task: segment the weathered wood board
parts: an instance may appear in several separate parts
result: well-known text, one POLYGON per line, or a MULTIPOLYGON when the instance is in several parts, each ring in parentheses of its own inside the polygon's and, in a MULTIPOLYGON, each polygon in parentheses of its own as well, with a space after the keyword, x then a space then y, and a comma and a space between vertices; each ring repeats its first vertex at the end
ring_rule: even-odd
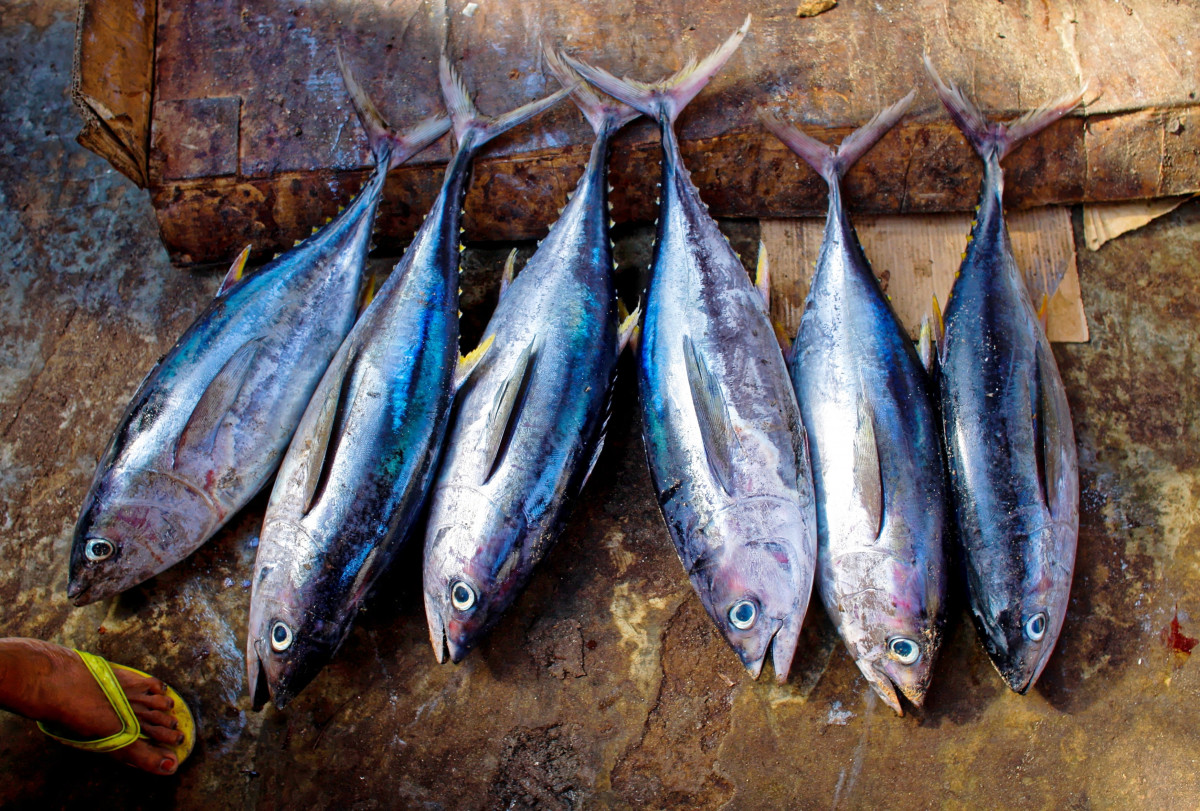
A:
MULTIPOLYGON (((820 213, 824 194, 820 181, 756 123, 756 108, 769 106, 825 140, 835 141, 914 85, 920 90, 914 112, 854 169, 846 183, 858 210, 879 213, 966 211, 973 205, 980 164, 937 104, 919 62, 923 51, 995 116, 1011 116, 1087 82, 1092 92, 1086 114, 1062 120, 1008 159, 1008 199, 1011 207, 1148 198, 1200 191, 1199 15, 1192 4, 1169 0, 951 3, 911 0, 882 4, 847 0, 815 18, 797 18, 795 3, 717 1, 663 7, 628 1, 382 0, 280 4, 257 0, 160 0, 142 7, 141 23, 154 31, 153 85, 153 110, 148 124, 110 104, 112 115, 98 114, 112 136, 86 142, 151 190, 165 242, 178 261, 227 259, 248 241, 264 253, 289 244, 351 197, 365 175, 368 153, 337 73, 333 48, 340 42, 365 86, 397 127, 439 108, 436 57, 445 46, 485 111, 501 112, 557 87, 542 69, 541 44, 559 46, 620 74, 654 79, 715 46, 752 12, 752 30, 739 52, 678 122, 685 155, 702 193, 717 216, 778 217, 820 213)), ((468 200, 467 228, 471 239, 519 239, 542 234, 583 166, 591 133, 573 106, 567 102, 495 144, 480 162, 468 200)), ((658 136, 650 122, 638 122, 613 147, 614 215, 618 221, 653 219, 658 136)), ((433 197, 449 147, 445 140, 390 179, 380 225, 384 243, 406 240, 433 197)), ((94 34, 119 49, 135 23, 113 19, 140 7, 113 0, 85 0, 81 44, 94 34)), ((109 63, 81 45, 80 87, 102 87, 109 63)), ((120 82, 112 91, 118 100, 136 97, 120 82)), ((103 98, 91 92, 90 110, 108 109, 103 98)))
MULTIPOLYGON (((969 236, 971 214, 887 215, 856 217, 855 226, 861 245, 899 317, 914 339, 918 337, 922 318, 931 314, 934 294, 943 308, 946 304, 969 236)), ((1014 212, 1007 219, 1017 265, 1030 277, 1041 271, 1062 277, 1047 305, 1049 340, 1056 342, 1087 342, 1089 334, 1082 303, 1070 213, 1066 207, 1050 207, 1014 212)), ((796 335, 823 234, 824 220, 818 217, 762 221, 761 236, 771 267, 771 315, 790 337, 796 335)))

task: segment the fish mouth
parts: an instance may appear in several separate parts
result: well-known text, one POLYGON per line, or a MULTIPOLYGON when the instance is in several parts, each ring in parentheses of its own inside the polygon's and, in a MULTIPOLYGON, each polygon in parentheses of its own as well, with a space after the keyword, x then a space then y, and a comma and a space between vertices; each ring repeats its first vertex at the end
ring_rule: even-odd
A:
POLYGON ((81 607, 95 601, 96 598, 89 595, 90 585, 84 582, 75 580, 69 580, 66 593, 68 599, 77 607, 81 607))
POLYGON ((457 664, 466 652, 455 645, 448 635, 446 624, 439 611, 431 608, 428 612, 428 621, 430 633, 430 640, 435 658, 439 664, 444 664, 448 661, 457 664))
MULTIPOLYGON (((877 695, 899 716, 904 716, 904 711, 897 690, 897 686, 887 674, 872 663, 856 660, 860 670, 877 695)), ((912 703, 916 706, 920 707, 920 701, 923 701, 923 695, 917 695, 918 701, 912 703)), ((912 697, 905 691, 905 697, 912 701, 912 697)), ((901 690, 905 689, 901 685, 901 690)))
POLYGON ((758 680, 767 658, 771 659, 776 682, 780 684, 786 683, 792 661, 798 642, 799 632, 792 633, 787 620, 777 620, 775 628, 768 637, 761 656, 752 660, 742 659, 744 666, 753 679, 758 680))
POLYGON ((251 654, 248 658, 248 684, 250 689, 253 711, 262 711, 267 702, 271 700, 270 687, 266 675, 265 668, 256 650, 252 646, 251 654))

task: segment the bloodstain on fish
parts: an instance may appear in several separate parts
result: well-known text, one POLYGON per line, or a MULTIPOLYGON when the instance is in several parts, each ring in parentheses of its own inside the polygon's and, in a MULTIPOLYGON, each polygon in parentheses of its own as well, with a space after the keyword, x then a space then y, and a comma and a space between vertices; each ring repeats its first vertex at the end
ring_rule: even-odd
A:
POLYGON ((1197 644, 1199 640, 1186 636, 1181 632, 1177 607, 1170 625, 1159 633, 1165 646, 1171 651, 1188 656, 1197 644))

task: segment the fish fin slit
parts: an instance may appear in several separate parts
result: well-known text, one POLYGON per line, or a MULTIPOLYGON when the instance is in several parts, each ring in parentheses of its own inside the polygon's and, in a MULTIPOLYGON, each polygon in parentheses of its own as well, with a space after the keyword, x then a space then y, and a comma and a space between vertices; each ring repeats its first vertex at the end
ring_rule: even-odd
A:
POLYGON ((731 420, 727 404, 718 382, 697 350, 691 336, 684 335, 684 359, 694 407, 707 460, 714 476, 726 492, 732 495, 734 482, 732 453, 738 440, 731 420))
POLYGON ((226 416, 236 401, 252 367, 263 339, 259 337, 246 342, 234 352, 210 382, 199 399, 176 442, 173 453, 173 468, 178 469, 183 456, 191 454, 211 455, 216 441, 216 436, 226 416))
POLYGON ((354 368, 358 353, 348 353, 337 364, 335 374, 341 375, 333 389, 334 397, 327 397, 318 414, 314 436, 317 443, 307 449, 304 504, 301 513, 306 516, 315 504, 319 503, 331 481, 336 454, 330 453, 330 448, 337 445, 336 438, 344 433, 352 404, 354 368))
POLYGON ((866 398, 860 394, 857 409, 858 416, 853 448, 854 478, 858 498, 876 538, 882 534, 885 517, 885 497, 881 462, 873 418, 866 398))
POLYGON ((512 373, 498 392, 489 420, 491 458, 483 484, 487 483, 495 474, 501 465, 518 427, 531 382, 536 361, 534 342, 530 341, 518 358, 512 373))

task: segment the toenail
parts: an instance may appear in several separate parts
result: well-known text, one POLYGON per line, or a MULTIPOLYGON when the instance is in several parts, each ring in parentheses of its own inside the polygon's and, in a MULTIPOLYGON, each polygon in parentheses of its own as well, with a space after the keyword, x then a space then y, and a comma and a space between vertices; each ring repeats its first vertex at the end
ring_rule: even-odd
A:
POLYGON ((170 772, 172 769, 174 764, 173 760, 168 758, 163 760, 160 766, 161 771, 166 772, 170 772))
POLYGON ((186 737, 182 734, 180 734, 177 739, 177 744, 183 744, 186 737))

